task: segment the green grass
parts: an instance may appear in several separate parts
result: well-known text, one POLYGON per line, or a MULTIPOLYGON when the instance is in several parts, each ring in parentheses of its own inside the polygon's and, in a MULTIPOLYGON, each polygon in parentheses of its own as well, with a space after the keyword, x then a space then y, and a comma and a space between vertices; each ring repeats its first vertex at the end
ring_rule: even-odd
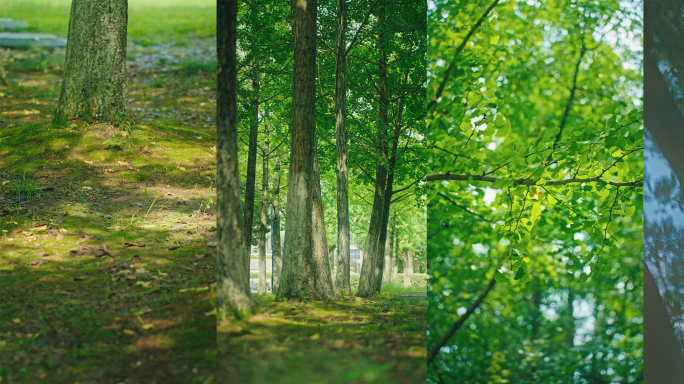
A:
MULTIPOLYGON (((129 2, 128 39, 144 46, 150 46, 160 44, 188 45, 192 40, 199 39, 214 38, 216 31, 216 2, 207 0, 192 0, 188 1, 178 0, 137 0, 129 2)), ((67 0, 4 0, 3 5, 0 9, 0 16, 24 21, 30 24, 27 32, 50 33, 62 37, 67 37, 71 1, 67 0)))
POLYGON ((388 294, 380 294, 372 298, 344 297, 329 303, 289 301, 277 302, 272 294, 256 296, 260 307, 260 313, 245 321, 232 318, 221 319, 219 323, 219 349, 217 378, 222 382, 247 382, 255 384, 278 382, 283 384, 310 383, 350 384, 355 383, 418 383, 426 381, 426 319, 427 301, 409 301, 389 300, 388 294))
MULTIPOLYGON (((215 77, 205 73, 167 72, 161 82, 148 71, 129 69, 129 94, 137 122, 123 129, 105 124, 70 123, 66 128, 54 129, 50 123, 59 95, 64 50, 13 50, 3 60, 11 86, 0 88, 0 304, 0 383, 149 383, 155 382, 213 384, 216 367, 216 319, 214 315, 215 243, 215 77), (138 255, 145 270, 136 280, 112 280, 116 275, 100 268, 116 259, 118 269, 132 264, 138 255), (76 253, 80 247, 100 247, 105 243, 114 256, 76 253), (125 247, 125 243, 145 244, 145 248, 125 247), (41 266, 28 265, 34 260, 48 260, 41 266)), ((129 41, 148 39, 148 45, 169 44, 182 46, 146 48, 134 45, 128 50, 134 61, 145 50, 163 53, 181 63, 189 52, 181 45, 192 42, 193 49, 214 45, 215 3, 203 2, 154 2, 142 0, 130 5, 129 41)), ((0 9, 0 16, 31 22, 31 31, 53 33, 66 38, 69 14, 69 1, 8 1, 0 9)))

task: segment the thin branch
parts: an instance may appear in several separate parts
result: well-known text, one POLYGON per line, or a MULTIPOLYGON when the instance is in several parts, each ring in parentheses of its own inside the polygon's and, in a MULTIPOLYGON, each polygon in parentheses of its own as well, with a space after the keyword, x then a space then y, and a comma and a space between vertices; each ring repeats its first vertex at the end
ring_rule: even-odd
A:
MULTIPOLYGON (((642 182, 638 180, 633 182, 619 182, 607 181, 599 177, 594 177, 590 178, 571 178, 559 180, 554 180, 546 181, 545 186, 564 185, 574 183, 585 183, 596 182, 605 183, 610 185, 623 187, 628 186, 642 186, 642 182)), ((427 181, 439 181, 443 180, 466 181, 470 180, 477 181, 495 182, 504 179, 491 176, 472 175, 460 174, 427 174, 427 181)), ((512 180, 514 185, 523 185, 528 186, 537 185, 538 180, 521 179, 523 180, 512 180)))
POLYGON ((381 0, 376 0, 376 2, 371 6, 366 15, 363 21, 357 30, 350 44, 344 53, 344 56, 347 56, 348 54, 354 46, 360 32, 365 25, 369 18, 374 8, 379 2, 381 0))
POLYGON ((472 36, 495 6, 498 4, 499 0, 495 0, 486 10, 480 18, 476 23, 471 29, 457 49, 451 63, 448 67, 445 73, 442 81, 434 97, 428 104, 426 109, 429 111, 437 102, 443 92, 451 72, 455 66, 457 57, 464 49, 467 43, 472 36))
POLYGON ((454 324, 440 340, 430 352, 427 362, 429 363, 432 362, 440 350, 448 341, 453 335, 465 322, 471 314, 475 311, 485 298, 490 291, 496 284, 496 280, 492 278, 487 286, 474 303, 467 309, 466 313, 457 320, 454 324))
POLYGON ((490 220, 476 212, 471 210, 468 208, 456 202, 450 197, 441 192, 438 192, 438 196, 439 195, 448 200, 451 204, 456 206, 464 210, 469 213, 478 217, 487 222, 491 223, 491 220, 490 220))

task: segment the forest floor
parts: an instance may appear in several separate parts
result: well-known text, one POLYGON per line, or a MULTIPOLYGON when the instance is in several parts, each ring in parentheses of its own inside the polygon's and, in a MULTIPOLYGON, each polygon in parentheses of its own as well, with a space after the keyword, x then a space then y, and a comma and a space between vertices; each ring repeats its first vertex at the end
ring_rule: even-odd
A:
POLYGON ((129 93, 137 123, 121 127, 75 122, 64 129, 52 129, 50 122, 59 96, 64 50, 13 50, 4 56, 10 87, 0 87, 0 304, 0 383, 159 384, 213 383, 216 369, 215 148, 216 137, 215 118, 215 40, 204 38, 178 45, 139 44, 129 39, 128 57, 129 93))
POLYGON ((260 308, 259 313, 248 319, 227 318, 219 321, 218 330, 218 364, 217 377, 220 382, 241 382, 253 384, 277 383, 282 384, 314 383, 329 384, 368 383, 399 383, 403 384, 426 383, 426 324, 427 300, 393 300, 397 293, 404 291, 420 291, 421 289, 405 289, 393 287, 371 298, 347 296, 328 303, 312 301, 307 302, 295 301, 276 302, 272 294, 256 296, 260 308))

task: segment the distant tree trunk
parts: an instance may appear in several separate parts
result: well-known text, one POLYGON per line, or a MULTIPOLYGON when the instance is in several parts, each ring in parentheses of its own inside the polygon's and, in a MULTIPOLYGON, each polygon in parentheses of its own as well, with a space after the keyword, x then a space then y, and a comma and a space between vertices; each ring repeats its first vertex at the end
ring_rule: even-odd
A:
MULTIPOLYGON (((400 242, 398 234, 395 231, 394 235, 396 244, 395 243, 394 250, 394 260, 393 277, 392 281, 394 281, 395 277, 398 276, 399 257, 400 247, 400 242)), ((393 224, 393 231, 395 228, 394 229, 396 222, 396 220, 393 224)))
POLYGON ((59 126, 64 126, 68 120, 82 118, 87 121, 116 122, 123 120, 132 120, 132 115, 128 106, 128 98, 126 69, 128 4, 127 0, 92 1, 86 0, 72 0, 62 86, 60 96, 53 123, 59 126))
POLYGON ((260 223, 259 234, 259 263, 258 267, 259 271, 258 286, 257 293, 262 294, 266 293, 268 289, 266 279, 266 240, 267 218, 268 199, 269 195, 268 181, 269 141, 269 136, 268 123, 265 121, 264 128, 263 160, 262 183, 262 199, 260 223))
POLYGON ((393 281, 393 274, 392 276, 393 268, 392 262, 393 252, 393 238, 394 232, 393 223, 396 216, 396 210, 393 215, 393 221, 390 227, 391 229, 389 230, 390 234, 387 238, 385 250, 385 260, 384 267, 382 288, 393 281))
POLYGON ((285 233, 285 242, 282 272, 279 290, 277 294, 277 298, 295 298, 304 295, 314 299, 326 297, 317 293, 314 277, 312 218, 312 194, 313 163, 315 143, 315 102, 317 7, 316 0, 292 2, 293 60, 293 90, 292 94, 291 151, 288 178, 288 188, 285 233))
POLYGON ((332 283, 331 262, 330 264, 327 242, 324 213, 321 192, 319 167, 317 158, 318 156, 316 146, 314 146, 314 157, 312 185, 311 191, 312 195, 313 245, 313 254, 314 268, 311 269, 314 274, 314 280, 319 297, 326 300, 333 299, 335 296, 332 283))
POLYGON ((404 284, 404 288, 408 288, 411 286, 410 273, 410 255, 408 250, 404 250, 402 253, 403 259, 403 268, 404 284))
POLYGON ((337 222, 338 230, 337 253, 337 273, 335 277, 335 292, 337 296, 343 292, 347 294, 352 294, 350 282, 350 232, 348 198, 348 157, 346 115, 346 38, 345 40, 347 26, 346 13, 346 0, 337 0, 337 36, 336 59, 335 90, 335 127, 337 158, 336 166, 337 188, 337 222))
POLYGON ((219 311, 224 312, 234 311, 240 314, 250 313, 256 309, 256 304, 250 295, 249 275, 242 272, 250 267, 243 265, 249 260, 245 256, 247 252, 243 234, 244 229, 240 203, 239 187, 237 112, 237 67, 236 48, 237 0, 228 0, 217 2, 217 46, 218 56, 217 89, 218 96, 217 105, 218 116, 217 131, 217 252, 218 256, 217 297, 219 311))
MULTIPOLYGON (((258 136, 259 100, 259 84, 258 63, 255 58, 252 65, 252 89, 253 93, 252 102, 252 121, 250 128, 246 181, 245 194, 245 211, 244 215, 245 229, 245 239, 248 249, 251 249, 253 224, 255 193, 256 169, 257 144, 258 136)), ((249 274, 249 264, 246 273, 249 274)), ((248 258, 251 257, 248 252, 248 258)))
POLYGON ((273 284, 272 291, 273 293, 277 292, 279 284, 282 264, 281 249, 280 224, 279 190, 280 188, 281 156, 278 154, 276 161, 275 173, 274 178, 276 184, 274 185, 272 206, 273 208, 272 231, 273 246, 272 255, 272 268, 273 284))
POLYGON ((410 274, 414 274, 413 258, 410 250, 407 250, 408 262, 409 268, 409 272, 410 274))

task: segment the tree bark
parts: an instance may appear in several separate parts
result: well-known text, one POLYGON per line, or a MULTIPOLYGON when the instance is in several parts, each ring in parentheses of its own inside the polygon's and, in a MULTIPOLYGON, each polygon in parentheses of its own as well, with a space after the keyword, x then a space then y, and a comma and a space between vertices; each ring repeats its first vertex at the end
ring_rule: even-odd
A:
POLYGON ((361 271, 357 296, 364 297, 369 297, 379 290, 381 283, 382 272, 384 261, 383 253, 384 245, 383 230, 386 235, 386 221, 383 228, 383 219, 385 204, 387 177, 387 147, 386 143, 388 104, 386 73, 387 67, 384 46, 384 25, 385 17, 384 12, 385 8, 384 1, 381 0, 378 6, 379 52, 379 71, 380 79, 379 83, 380 99, 378 110, 379 116, 377 141, 380 148, 380 154, 376 169, 374 198, 366 243, 364 251, 365 256, 361 271))
POLYGON ((59 100, 53 122, 57 126, 65 126, 68 120, 82 118, 89 122, 111 122, 120 123, 133 119, 128 104, 128 96, 126 70, 128 4, 127 0, 109 0, 103 1, 73 0, 71 8, 62 86, 59 100))
POLYGON ((280 285, 277 294, 277 298, 291 298, 307 296, 314 299, 319 298, 311 268, 313 267, 312 198, 311 188, 312 184, 315 141, 315 101, 317 0, 297 0, 292 2, 293 58, 293 79, 291 136, 291 150, 289 170, 283 265, 280 285))
POLYGON ((256 310, 256 303, 251 297, 249 285, 249 275, 243 272, 249 265, 245 266, 247 250, 244 241, 243 215, 241 215, 238 160, 237 99, 237 71, 236 48, 237 0, 227 0, 218 2, 217 9, 217 50, 218 56, 217 89, 218 94, 217 107, 218 116, 217 131, 217 247, 218 261, 217 302, 219 311, 224 313, 232 311, 242 315, 256 310))
POLYGON ((335 105, 334 109, 337 158, 336 157, 337 205, 337 222, 338 230, 337 253, 337 270, 334 287, 336 295, 343 293, 352 294, 350 282, 350 232, 348 198, 348 149, 347 145, 348 137, 346 122, 346 41, 345 37, 347 25, 346 14, 346 0, 337 0, 337 36, 336 59, 335 90, 335 105))
POLYGON ((264 128, 264 135, 263 154, 262 158, 263 162, 262 181, 262 199, 260 223, 259 234, 259 253, 258 272, 259 272, 257 293, 262 294, 266 293, 268 289, 266 279, 266 240, 267 218, 268 199, 269 195, 268 180, 269 142, 269 136, 268 123, 265 121, 264 128))
POLYGON ((282 265, 280 227, 280 218, 279 195, 280 183, 281 161, 281 157, 279 154, 276 159, 275 173, 274 178, 276 184, 274 185, 272 207, 273 211, 272 226, 272 237, 273 241, 272 260, 272 270, 273 282, 272 291, 273 293, 277 292, 279 284, 282 265))
POLYGON ((313 258, 314 264, 312 271, 314 274, 314 281, 316 285, 316 289, 321 299, 329 300, 334 299, 335 295, 332 282, 331 265, 329 258, 329 250, 327 242, 324 213, 321 192, 319 167, 317 158, 318 156, 316 146, 314 146, 314 157, 312 186, 311 191, 313 195, 312 202, 313 250, 313 258))
MULTIPOLYGON (((259 82, 258 63, 255 58, 252 65, 252 89, 253 93, 252 102, 252 122, 250 126, 250 131, 248 149, 248 159, 245 192, 245 211, 244 215, 245 229, 245 239, 248 249, 251 249, 253 226, 255 192, 257 147, 258 133, 259 103, 259 82)), ((250 273, 248 264, 247 274, 250 273)), ((250 257, 249 251, 247 257, 250 257)))

